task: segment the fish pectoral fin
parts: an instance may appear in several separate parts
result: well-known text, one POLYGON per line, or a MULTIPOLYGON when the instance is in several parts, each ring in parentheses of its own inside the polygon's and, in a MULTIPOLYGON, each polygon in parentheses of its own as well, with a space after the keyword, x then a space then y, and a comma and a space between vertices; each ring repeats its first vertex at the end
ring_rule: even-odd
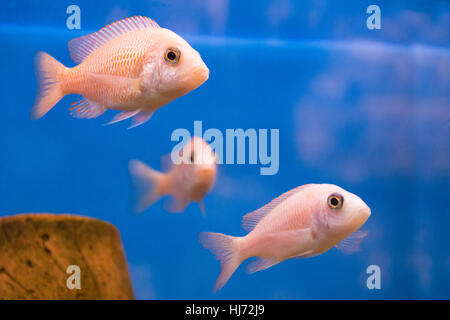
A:
POLYGON ((351 254, 360 251, 360 245, 362 241, 367 235, 367 231, 363 230, 357 230, 351 234, 346 238, 336 245, 336 248, 341 251, 347 254, 351 254))
POLYGON ((85 118, 89 119, 91 118, 95 118, 101 115, 105 112, 106 109, 102 106, 89 100, 85 98, 82 98, 82 99, 76 102, 72 103, 72 107, 70 109, 71 113, 69 114, 76 118, 85 118))
POLYGON ((258 257, 257 258, 253 260, 250 264, 248 264, 246 268, 246 272, 250 274, 267 269, 268 268, 281 262, 281 260, 277 259, 266 259, 258 257))

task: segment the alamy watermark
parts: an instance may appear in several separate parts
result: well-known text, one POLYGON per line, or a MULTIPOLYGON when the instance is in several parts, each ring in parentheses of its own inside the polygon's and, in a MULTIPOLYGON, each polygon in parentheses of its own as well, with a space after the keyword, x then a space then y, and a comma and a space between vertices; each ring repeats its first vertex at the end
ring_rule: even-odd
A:
POLYGON ((66 13, 71 15, 66 19, 66 25, 69 30, 77 29, 81 29, 81 10, 79 6, 77 5, 69 5, 66 10, 66 13))
POLYGON ((381 289, 381 268, 377 265, 371 265, 367 267, 366 272, 366 273, 370 275, 367 279, 366 284, 368 289, 370 290, 377 289, 381 289))
MULTIPOLYGON (((274 175, 278 173, 279 167, 279 129, 270 129, 270 154, 268 144, 269 134, 268 129, 261 129, 257 130, 252 128, 248 129, 226 129, 224 134, 218 129, 214 128, 210 128, 203 132, 203 126, 202 121, 194 121, 194 129, 193 136, 201 137, 207 142, 215 153, 217 158, 217 164, 250 164, 254 165, 261 164, 260 175, 274 175)), ((180 142, 172 148, 171 159, 174 164, 179 164, 190 159, 180 157, 180 151, 192 136, 188 129, 181 128, 174 130, 171 136, 171 141, 180 142)))
POLYGON ((66 273, 71 275, 67 278, 66 285, 69 290, 71 290, 75 289, 80 290, 81 288, 81 270, 79 266, 77 265, 71 265, 66 269, 66 273))
POLYGON ((377 29, 381 29, 381 10, 379 6, 377 5, 371 5, 367 8, 366 13, 371 15, 366 19, 366 25, 369 30, 377 29))

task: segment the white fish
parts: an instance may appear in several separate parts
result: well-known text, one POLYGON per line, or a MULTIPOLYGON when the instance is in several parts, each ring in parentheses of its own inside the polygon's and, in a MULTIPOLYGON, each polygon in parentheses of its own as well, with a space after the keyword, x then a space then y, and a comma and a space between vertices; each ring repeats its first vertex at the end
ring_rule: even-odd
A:
POLYGON ((199 238, 202 245, 213 252, 221 264, 221 272, 213 288, 214 292, 222 288, 234 272, 243 261, 252 257, 259 257, 246 268, 250 274, 268 268, 290 258, 312 257, 320 254, 335 246, 347 252, 353 252, 359 250, 359 243, 367 233, 358 230, 370 216, 370 208, 357 196, 335 185, 327 184, 308 184, 294 189, 285 193, 265 206, 244 216, 242 225, 249 233, 242 237, 235 237, 223 234, 206 232, 200 233, 199 238))
POLYGON ((208 79, 209 71, 198 53, 182 38, 168 29, 160 28, 156 22, 146 17, 132 17, 115 22, 95 33, 69 41, 69 48, 71 56, 78 65, 72 68, 65 67, 45 52, 38 53, 35 60, 38 84, 38 93, 31 114, 33 120, 42 117, 61 99, 68 94, 78 94, 84 97, 73 105, 71 115, 80 118, 96 118, 109 109, 120 111, 109 124, 134 117, 132 127, 142 124, 149 120, 153 112, 173 100, 195 89, 208 79))
POLYGON ((214 185, 216 174, 216 156, 207 142, 198 137, 193 137, 179 152, 181 162, 174 165, 168 173, 162 173, 152 169, 143 163, 137 160, 131 160, 129 164, 129 170, 132 180, 135 202, 135 208, 137 212, 142 212, 148 207, 164 195, 172 195, 175 200, 168 209, 170 212, 179 212, 184 211, 186 207, 190 202, 194 201, 199 203, 202 212, 204 215, 204 208, 202 200, 214 185))

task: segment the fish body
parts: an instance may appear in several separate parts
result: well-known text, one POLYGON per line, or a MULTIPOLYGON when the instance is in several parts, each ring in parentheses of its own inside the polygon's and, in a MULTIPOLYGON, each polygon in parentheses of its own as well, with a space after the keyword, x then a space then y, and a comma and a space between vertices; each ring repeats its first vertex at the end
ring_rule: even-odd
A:
POLYGON ((109 108, 121 111, 110 123, 121 121, 134 116, 133 126, 141 124, 148 120, 154 111, 175 99, 195 89, 208 79, 209 71, 198 53, 183 39, 172 31, 158 26, 156 22, 147 17, 132 17, 114 23, 93 34, 69 41, 69 49, 71 56, 78 65, 72 68, 67 68, 46 53, 40 52, 35 59, 38 82, 38 94, 31 114, 31 118, 39 118, 46 114, 62 97, 68 94, 78 94, 84 97, 72 105, 72 115, 81 118, 94 118, 102 114, 109 108))
POLYGON ((244 216, 242 225, 249 233, 242 237, 234 237, 218 233, 200 233, 199 240, 204 247, 212 251, 221 262, 222 270, 214 286, 214 291, 219 290, 228 280, 240 264, 245 260, 252 257, 258 258, 248 266, 246 270, 250 273, 266 269, 287 259, 293 258, 312 257, 327 251, 335 246, 347 252, 358 251, 359 243, 367 233, 358 230, 370 216, 370 208, 357 196, 337 186, 329 184, 308 184, 294 189, 282 195, 263 207, 244 216))
POLYGON ((202 200, 205 196, 212 188, 214 184, 216 175, 216 157, 209 144, 202 139, 194 136, 178 153, 180 161, 172 166, 171 170, 165 174, 154 170, 138 160, 131 160, 129 164, 129 171, 132 181, 135 206, 135 211, 142 212, 161 197, 165 195, 170 195, 175 199, 167 209, 172 212, 179 212, 184 211, 187 205, 191 202, 198 202, 203 214, 204 209, 202 200))

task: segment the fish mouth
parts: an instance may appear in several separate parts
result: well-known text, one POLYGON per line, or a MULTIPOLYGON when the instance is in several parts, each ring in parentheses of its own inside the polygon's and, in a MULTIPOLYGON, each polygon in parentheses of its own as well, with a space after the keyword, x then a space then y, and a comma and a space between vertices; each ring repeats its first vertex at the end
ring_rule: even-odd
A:
POLYGON ((370 217, 371 213, 371 209, 367 206, 366 206, 362 208, 358 211, 358 216, 362 218, 360 219, 364 221, 363 223, 370 217))
POLYGON ((371 213, 371 209, 367 206, 360 210, 360 211, 362 214, 367 216, 367 218, 370 217, 371 213))
POLYGON ((192 75, 196 83, 200 84, 199 85, 205 82, 209 77, 209 69, 203 63, 203 65, 196 67, 193 70, 192 75))

